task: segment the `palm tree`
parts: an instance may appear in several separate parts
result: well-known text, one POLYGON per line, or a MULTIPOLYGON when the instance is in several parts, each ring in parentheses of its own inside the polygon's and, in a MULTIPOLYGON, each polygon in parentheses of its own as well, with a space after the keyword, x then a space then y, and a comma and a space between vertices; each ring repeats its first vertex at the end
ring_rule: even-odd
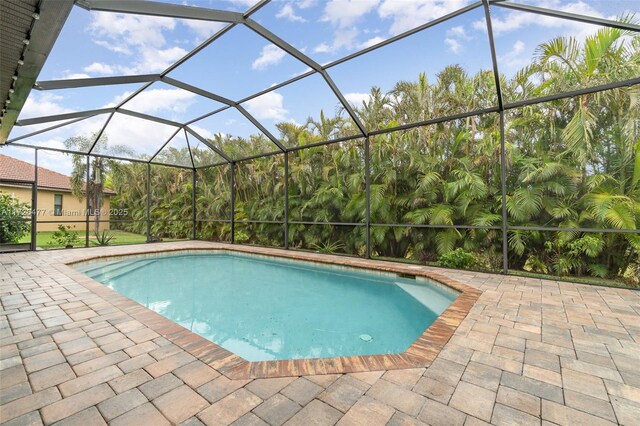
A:
MULTIPOLYGON (((79 154, 71 154, 73 166, 70 179, 73 194, 81 201, 85 195, 89 201, 90 210, 94 219, 94 232, 98 233, 100 224, 102 205, 103 200, 102 197, 106 187, 105 184, 110 168, 115 165, 113 161, 103 157, 92 156, 89 168, 89 176, 87 182, 87 156, 79 154)), ((126 147, 118 145, 109 146, 107 136, 103 134, 96 143, 96 140, 99 134, 95 133, 89 137, 80 135, 70 137, 64 141, 65 148, 87 153, 93 146, 94 152, 110 152, 116 155, 120 154, 127 155, 131 155, 131 150, 126 147)))

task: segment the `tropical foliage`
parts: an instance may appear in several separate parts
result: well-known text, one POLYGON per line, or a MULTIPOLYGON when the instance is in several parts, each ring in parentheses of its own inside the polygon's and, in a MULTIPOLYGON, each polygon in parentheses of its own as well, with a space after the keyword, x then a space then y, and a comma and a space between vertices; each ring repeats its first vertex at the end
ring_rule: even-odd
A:
MULTIPOLYGON (((640 218, 640 85, 630 86, 512 108, 508 101, 539 98, 571 90, 636 78, 640 73, 640 37, 615 29, 602 29, 580 44, 574 38, 557 38, 539 46, 531 64, 510 78, 500 78, 507 110, 504 114, 505 201, 508 220, 508 262, 510 269, 559 275, 585 275, 637 283, 640 272, 640 234, 629 231, 638 229, 640 218), (585 232, 589 229, 602 228, 611 232, 585 232), (578 229, 563 232, 556 228, 578 229)), ((415 82, 401 81, 387 94, 373 87, 369 99, 356 106, 357 115, 367 128, 384 130, 369 138, 371 245, 373 256, 497 270, 502 266, 502 221, 501 116, 494 112, 407 129, 392 130, 404 124, 497 106, 494 75, 486 70, 470 76, 459 66, 452 64, 430 81, 421 73, 415 82)), ((310 118, 305 124, 282 123, 277 126, 284 145, 298 149, 289 153, 288 201, 290 247, 364 256, 366 239, 365 142, 359 139, 318 146, 304 146, 354 134, 353 123, 341 109, 331 118, 322 112, 319 119, 310 118)), ((285 177, 283 154, 235 162, 235 241, 278 246, 284 245, 285 177)), ((190 238, 192 210, 192 171, 152 165, 151 234, 159 236, 190 238)), ((196 195, 197 237, 209 240, 231 240, 231 165, 219 165, 196 170, 196 195)), ((109 185, 118 192, 113 204, 130 209, 130 219, 139 221, 116 226, 143 233, 146 226, 146 165, 130 164, 108 174, 109 185)), ((216 135, 210 142, 234 159, 274 150, 269 141, 257 136, 246 139, 216 135)), ((211 150, 192 149, 195 164, 218 164, 221 158, 211 150)), ((186 154, 167 150, 166 159, 186 154)))
MULTIPOLYGON (((82 201, 86 192, 90 210, 94 223, 93 228, 97 234, 100 228, 101 212, 103 205, 103 195, 108 176, 118 174, 118 162, 102 157, 91 157, 88 163, 86 155, 74 154, 71 157, 73 167, 70 179, 72 194, 82 201)), ((106 136, 100 136, 99 140, 94 144, 98 135, 94 134, 89 137, 80 135, 69 138, 64 142, 66 148, 83 152, 88 152, 93 148, 99 151, 107 146, 108 141, 106 136)), ((130 155, 132 151, 127 147, 118 145, 110 148, 113 155, 130 155)))
POLYGON ((31 223, 25 220, 29 215, 29 205, 20 201, 18 198, 8 193, 0 192, 0 243, 18 243, 21 239, 29 233, 31 227, 31 223))

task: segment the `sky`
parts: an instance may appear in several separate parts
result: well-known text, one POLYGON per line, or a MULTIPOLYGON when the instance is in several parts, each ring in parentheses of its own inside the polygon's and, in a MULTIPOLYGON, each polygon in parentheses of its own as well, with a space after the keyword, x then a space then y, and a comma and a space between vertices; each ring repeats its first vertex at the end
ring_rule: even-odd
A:
MULTIPOLYGON (((102 12, 90 12, 75 6, 39 76, 39 81, 80 78, 159 73, 226 25, 222 23, 102 12)), ((274 0, 251 17, 320 64, 325 65, 471 4, 468 0, 274 0)), ((357 106, 367 99, 373 85, 387 92, 399 80, 415 81, 421 71, 431 82, 446 65, 459 64, 471 75, 492 67, 484 9, 477 9, 344 63, 330 67, 328 73, 349 102, 357 106)), ((239 24, 167 75, 237 102, 310 70, 307 66, 246 27, 239 24)), ((536 46, 556 36, 571 35, 581 40, 597 30, 596 26, 491 6, 491 12, 500 72, 510 76, 530 62, 536 46)), ((241 104, 277 138, 276 123, 284 121, 303 124, 309 116, 318 117, 320 109, 332 117, 340 104, 324 80, 319 75, 312 75, 241 104)), ((19 118, 23 119, 119 105, 143 85, 130 84, 50 91, 32 91, 19 118)), ((156 82, 121 108, 184 123, 221 108, 223 104, 161 82, 156 82)), ((187 144, 178 128, 116 113, 106 129, 110 145, 129 145, 140 155, 152 156, 175 134, 168 144, 179 148, 187 144)), ((613 19, 627 11, 635 12, 637 0, 516 0, 522 3, 613 19)), ((191 127, 205 137, 220 133, 246 137, 259 131, 236 110, 227 110, 193 123, 191 127)), ((103 127, 109 115, 100 115, 19 141, 30 145, 63 148, 65 139, 74 134, 90 135, 103 127)), ((165 2, 243 12, 254 4, 256 0, 166 0, 165 2)), ((63 155, 42 152, 39 164, 67 174, 71 166, 63 155)), ((15 127, 9 140, 58 123, 15 127)), ((26 159, 33 156, 26 150, 3 148, 0 152, 26 159)))

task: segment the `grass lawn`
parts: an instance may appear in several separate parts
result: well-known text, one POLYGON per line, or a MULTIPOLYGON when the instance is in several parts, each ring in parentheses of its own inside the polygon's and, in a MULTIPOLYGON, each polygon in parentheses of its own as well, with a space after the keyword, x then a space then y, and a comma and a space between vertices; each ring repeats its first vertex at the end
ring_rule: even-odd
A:
MULTIPOLYGON (((146 236, 139 234, 118 230, 110 230, 109 233, 115 237, 109 242, 109 245, 118 245, 144 243, 146 242, 146 236)), ((61 246, 55 243, 53 239, 54 231, 42 231, 37 233, 37 247, 46 249, 49 248, 60 248, 61 246)), ((83 247, 85 242, 85 232, 76 232, 80 241, 75 246, 77 247, 83 247)), ((90 245, 94 247, 95 236, 90 233, 89 237, 90 245)), ((30 241, 30 235, 27 235, 20 240, 21 243, 30 241)), ((164 241, 174 241, 171 239, 164 239, 164 241)))

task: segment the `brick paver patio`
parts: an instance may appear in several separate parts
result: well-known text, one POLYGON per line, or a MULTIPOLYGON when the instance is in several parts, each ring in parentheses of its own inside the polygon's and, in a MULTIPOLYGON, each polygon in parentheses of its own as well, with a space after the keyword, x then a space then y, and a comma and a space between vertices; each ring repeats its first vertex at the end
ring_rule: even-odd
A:
MULTIPOLYGON (((640 292, 544 280, 430 268, 423 267, 482 290, 482 295, 429 368, 259 379, 233 380, 182 348, 186 346, 150 328, 81 283, 64 263, 90 256, 132 253, 152 250, 229 247, 215 243, 184 242, 0 255, 0 422, 9 425, 51 424, 84 425, 161 425, 165 424, 310 425, 379 425, 572 424, 640 424, 640 292)), ((274 250, 253 248, 255 252, 268 253, 274 250)))

